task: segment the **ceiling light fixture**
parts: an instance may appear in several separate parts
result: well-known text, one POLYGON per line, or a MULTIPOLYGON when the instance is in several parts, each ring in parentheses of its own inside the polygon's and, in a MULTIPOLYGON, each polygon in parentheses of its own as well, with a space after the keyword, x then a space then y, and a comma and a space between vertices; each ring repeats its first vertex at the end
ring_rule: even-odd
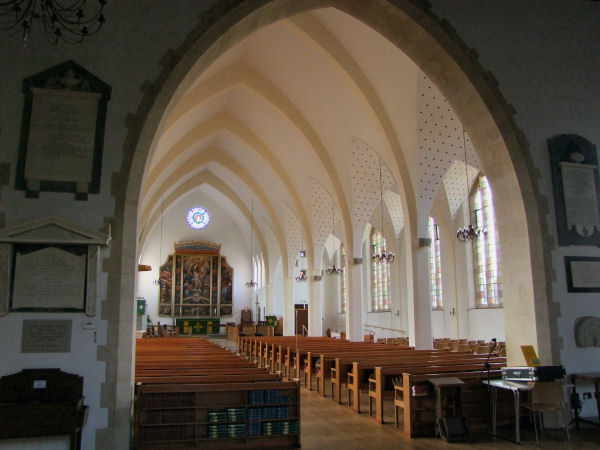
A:
POLYGON ((381 253, 374 253, 372 256, 373 261, 378 262, 386 262, 391 263, 394 261, 395 257, 394 253, 387 251, 386 246, 386 241, 384 237, 383 207, 382 188, 382 171, 381 158, 379 158, 379 167, 380 189, 380 198, 381 220, 381 229, 382 241, 383 243, 381 253))
POLYGON ((162 257, 163 235, 163 229, 164 207, 164 198, 161 202, 161 211, 160 234, 159 260, 158 269, 159 273, 157 279, 153 280, 153 284, 158 285, 162 288, 165 288, 167 285, 167 280, 162 277, 161 269, 162 261, 162 257))
POLYGON ((253 214, 253 198, 251 201, 251 210, 250 233, 250 265, 251 277, 250 281, 246 282, 245 286, 249 288, 253 288, 257 286, 257 282, 252 279, 253 267, 252 261, 253 255, 253 221, 254 223, 253 214))
POLYGON ((303 249, 303 232, 302 234, 302 250, 300 250, 299 255, 301 259, 301 268, 300 275, 295 277, 296 282, 306 282, 308 279, 307 272, 304 268, 304 262, 305 252, 303 249))
POLYGON ((335 213, 333 199, 332 200, 332 220, 331 243, 332 250, 331 254, 334 259, 333 265, 326 268, 324 272, 328 275, 337 275, 341 273, 344 269, 343 267, 335 265, 334 244, 334 223, 335 213))
POLYGON ((15 34, 21 30, 23 41, 26 45, 36 21, 41 21, 48 42, 56 46, 59 40, 72 44, 80 43, 98 33, 105 21, 103 10, 107 2, 106 0, 98 0, 96 7, 87 8, 87 0, 73 0, 69 1, 59 0, 0 0, 0 31, 8 35, 15 34))
MULTIPOLYGON (((478 239, 483 232, 484 236, 487 233, 487 229, 482 229, 475 225, 470 224, 467 226, 459 228, 456 235, 458 240, 465 243, 469 241, 478 239)), ((466 142, 464 126, 462 130, 463 134, 463 141, 464 155, 465 169, 466 189, 468 204, 468 213, 470 218, 471 213, 470 194, 469 184, 468 177, 468 170, 467 157, 466 142)))

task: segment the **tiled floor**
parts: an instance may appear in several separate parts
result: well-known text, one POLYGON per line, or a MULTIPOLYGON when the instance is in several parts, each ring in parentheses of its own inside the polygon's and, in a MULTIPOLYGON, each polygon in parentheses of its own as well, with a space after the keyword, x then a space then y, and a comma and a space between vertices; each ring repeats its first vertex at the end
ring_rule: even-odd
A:
MULTIPOLYGON (((472 437, 471 442, 447 443, 438 438, 417 438, 411 439, 395 431, 393 423, 379 424, 370 419, 366 411, 366 395, 362 404, 362 414, 357 414, 344 405, 339 405, 328 398, 321 397, 318 393, 309 391, 301 387, 301 445, 303 449, 314 450, 365 450, 405 448, 410 449, 440 449, 444 448, 495 449, 518 448, 525 449, 532 448, 555 449, 579 448, 600 449, 600 427, 585 426, 579 431, 571 430, 571 443, 565 442, 563 430, 548 430, 537 447, 533 430, 523 429, 521 433, 521 445, 507 440, 514 437, 514 428, 498 430, 498 434, 506 439, 489 437, 484 434, 472 437)), ((214 340, 220 345, 235 350, 233 344, 226 340, 214 340)), ((392 413, 388 411, 387 415, 393 419, 392 413)))

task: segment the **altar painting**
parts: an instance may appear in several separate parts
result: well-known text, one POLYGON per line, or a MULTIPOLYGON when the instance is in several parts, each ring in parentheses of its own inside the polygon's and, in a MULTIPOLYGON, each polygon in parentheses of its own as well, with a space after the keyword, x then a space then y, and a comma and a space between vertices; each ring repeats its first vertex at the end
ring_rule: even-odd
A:
POLYGON ((159 287, 159 314, 181 318, 213 318, 223 316, 231 316, 233 312, 233 270, 228 264, 224 256, 219 255, 220 244, 201 242, 175 243, 175 254, 168 257, 167 262, 160 267, 162 281, 159 287))

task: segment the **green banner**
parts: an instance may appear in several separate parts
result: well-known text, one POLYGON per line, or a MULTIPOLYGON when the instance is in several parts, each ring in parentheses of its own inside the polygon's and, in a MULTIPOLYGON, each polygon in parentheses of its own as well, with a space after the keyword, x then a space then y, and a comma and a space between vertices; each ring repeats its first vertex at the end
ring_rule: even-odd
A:
POLYGON ((137 315, 143 316, 146 312, 146 300, 142 299, 137 299, 137 308, 136 306, 137 315))

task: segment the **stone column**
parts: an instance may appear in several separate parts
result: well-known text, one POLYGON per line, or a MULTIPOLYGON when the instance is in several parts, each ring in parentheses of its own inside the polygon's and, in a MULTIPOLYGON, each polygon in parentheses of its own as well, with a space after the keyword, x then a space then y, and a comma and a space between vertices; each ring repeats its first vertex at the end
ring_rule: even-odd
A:
POLYGON ((309 290, 309 336, 323 336, 323 316, 322 293, 322 276, 318 275, 319 276, 313 276, 309 281, 310 285, 309 290))
POLYGON ((290 277, 286 277, 284 280, 284 335, 289 336, 295 335, 295 323, 294 304, 293 295, 294 289, 293 282, 294 284, 294 279, 290 277))
POLYGON ((412 318, 409 316, 409 323, 412 324, 411 337, 414 341, 410 343, 418 349, 432 349, 431 320, 430 291, 429 276, 429 252, 430 238, 419 239, 420 244, 413 250, 414 270, 414 295, 412 300, 413 304, 409 311, 410 315, 412 308, 412 318))
POLYGON ((348 278, 349 288, 349 298, 347 299, 346 326, 347 339, 354 341, 363 341, 363 325, 362 302, 362 258, 354 258, 351 265, 346 265, 346 270, 351 269, 348 278))

